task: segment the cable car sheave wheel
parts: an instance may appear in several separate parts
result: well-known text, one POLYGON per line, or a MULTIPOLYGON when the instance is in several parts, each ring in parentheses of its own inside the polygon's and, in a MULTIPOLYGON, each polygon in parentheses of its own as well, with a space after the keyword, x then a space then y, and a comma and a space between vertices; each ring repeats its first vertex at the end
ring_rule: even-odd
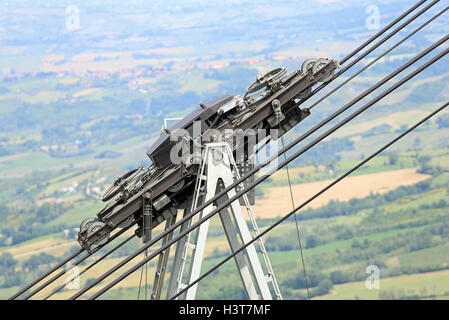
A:
POLYGON ((143 169, 142 167, 138 167, 129 171, 115 180, 115 181, 105 192, 102 197, 102 201, 106 202, 107 201, 108 201, 121 192, 128 186, 130 186, 134 185, 141 176, 140 174, 143 169))
POLYGON ((251 84, 246 91, 245 96, 246 96, 251 93, 256 92, 266 87, 272 83, 274 81, 286 74, 286 68, 282 67, 280 67, 272 70, 264 74, 257 77, 256 81, 251 84))
MULTIPOLYGON (((314 74, 317 72, 327 65, 330 61, 330 60, 322 58, 311 58, 306 60, 305 60, 302 65, 301 70, 303 73, 307 73, 310 69, 314 74)), ((320 79, 320 82, 327 82, 332 79, 334 72, 335 71, 331 71, 320 79)))

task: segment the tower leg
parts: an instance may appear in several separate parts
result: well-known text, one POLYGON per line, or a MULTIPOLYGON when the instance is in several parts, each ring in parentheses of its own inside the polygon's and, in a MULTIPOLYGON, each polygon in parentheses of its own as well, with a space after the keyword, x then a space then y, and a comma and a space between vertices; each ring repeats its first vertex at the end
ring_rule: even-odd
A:
MULTIPOLYGON (((230 220, 229 212, 227 216, 220 213, 220 217, 225 219, 223 224, 232 250, 234 252, 243 245, 246 244, 252 240, 246 221, 244 219, 242 210, 238 201, 234 201, 230 206, 230 207, 237 229, 235 229, 235 225, 230 220), (238 236, 240 236, 242 243, 238 240, 238 236)), ((246 252, 250 266, 254 275, 256 283, 258 287, 263 300, 271 300, 272 298, 261 264, 253 243, 241 252, 246 252)), ((240 276, 245 283, 247 278, 245 274, 247 269, 239 269, 240 276)), ((228 197, 233 197, 235 194, 235 190, 228 191, 228 197)), ((258 299, 257 295, 252 297, 248 292, 249 299, 258 299)), ((225 187, 229 185, 228 183, 224 181, 225 187)))
MULTIPOLYGON (((159 255, 158 262, 154 279, 153 284, 152 292, 150 298, 152 300, 159 300, 161 295, 162 290, 164 281, 167 264, 170 251, 170 247, 169 247, 159 255)), ((175 224, 177 215, 176 208, 166 218, 165 230, 168 230, 171 226, 175 224)), ((166 243, 172 239, 173 235, 173 231, 164 236, 162 241, 162 245, 166 244, 166 243)))
MULTIPOLYGON (((176 245, 176 248, 170 276, 166 299, 169 299, 173 296, 179 291, 178 289, 182 283, 182 276, 184 269, 184 264, 186 257, 187 253, 187 249, 186 245, 189 239, 189 234, 187 234, 178 241, 176 245)), ((183 217, 187 216, 190 212, 192 198, 186 202, 183 214, 183 217)), ((182 232, 188 228, 191 224, 191 220, 189 219, 181 225, 180 232, 182 232)))
MULTIPOLYGON (((249 299, 252 300, 258 299, 258 295, 252 279, 249 267, 242 252, 235 255, 234 260, 238 268, 240 277, 245 289, 249 299)), ((220 211, 220 218, 224 228, 226 236, 231 248, 231 252, 235 252, 241 245, 241 243, 236 234, 234 225, 232 222, 229 211, 230 210, 224 209, 220 211)), ((224 200, 219 202, 220 203, 224 202, 224 200)))
MULTIPOLYGON (((188 208, 193 210, 200 204, 199 199, 203 203, 214 197, 220 185, 226 187, 233 183, 235 179, 234 172, 230 169, 238 170, 234 161, 232 152, 227 144, 221 143, 211 143, 206 146, 203 162, 200 166, 194 195, 188 208), (205 190, 205 195, 200 197, 200 190, 205 190)), ((193 249, 190 261, 190 265, 187 276, 187 284, 192 283, 200 277, 201 268, 206 243, 209 224, 209 220, 205 220, 198 228, 197 235, 193 242, 189 242, 190 233, 178 241, 171 274, 169 287, 167 293, 167 298, 171 298, 187 286, 182 281, 189 248, 193 249)), ((272 296, 254 245, 253 243, 239 253, 235 255, 234 259, 242 282, 249 299, 258 299, 271 300, 272 296)), ((251 235, 238 200, 236 200, 226 209, 220 210, 219 215, 232 252, 236 252, 241 246, 253 240, 251 235)), ((184 298, 188 300, 195 299, 197 283, 186 290, 184 298)), ((237 194, 234 189, 217 201, 218 205, 237 194)), ((201 218, 208 215, 213 210, 213 203, 202 211, 199 216, 201 218)), ((192 223, 192 218, 181 225, 181 232, 187 229, 192 223)), ((184 210, 184 217, 188 214, 188 209, 184 210)), ((245 194, 244 202, 249 203, 245 194)))

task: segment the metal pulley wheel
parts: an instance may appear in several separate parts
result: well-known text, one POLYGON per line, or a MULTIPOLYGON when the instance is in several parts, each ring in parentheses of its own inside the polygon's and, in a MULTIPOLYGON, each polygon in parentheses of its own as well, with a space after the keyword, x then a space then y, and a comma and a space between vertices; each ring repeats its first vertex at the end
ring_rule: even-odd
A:
MULTIPOLYGON (((105 223, 102 222, 98 220, 96 220, 88 226, 87 227, 87 236, 88 238, 105 226, 105 223)), ((96 245, 102 245, 106 243, 109 238, 109 232, 98 239, 93 243, 96 245)))
POLYGON ((125 228, 129 226, 133 223, 134 219, 133 215, 131 215, 129 216, 119 223, 118 226, 120 228, 125 228))
POLYGON ((313 68, 315 64, 319 59, 317 58, 311 58, 304 61, 301 67, 301 71, 304 73, 306 73, 313 68))
POLYGON ((137 176, 137 178, 141 177, 137 174, 143 169, 142 167, 138 167, 129 171, 123 175, 118 178, 106 191, 102 197, 102 201, 106 202, 107 201, 111 199, 122 191, 123 191, 125 187, 129 184, 133 182, 135 182, 137 176))
POLYGON ((303 99, 307 98, 310 94, 312 90, 312 86, 310 86, 306 88, 299 93, 295 98, 299 99, 303 99))
POLYGON ((245 96, 250 93, 252 93, 260 90, 264 88, 268 85, 273 81, 279 78, 284 75, 285 75, 287 69, 283 67, 279 67, 270 71, 263 75, 258 76, 256 81, 249 86, 245 94, 245 96))
MULTIPOLYGON (((322 59, 318 59, 318 61, 313 65, 312 70, 314 74, 320 70, 332 61, 329 60, 320 58, 322 59)), ((331 71, 329 73, 323 76, 320 80, 322 82, 326 82, 332 79, 334 73, 335 72, 331 71)))
POLYGON ((96 218, 87 218, 83 220, 80 225, 80 233, 84 232, 91 224, 97 220, 96 218))

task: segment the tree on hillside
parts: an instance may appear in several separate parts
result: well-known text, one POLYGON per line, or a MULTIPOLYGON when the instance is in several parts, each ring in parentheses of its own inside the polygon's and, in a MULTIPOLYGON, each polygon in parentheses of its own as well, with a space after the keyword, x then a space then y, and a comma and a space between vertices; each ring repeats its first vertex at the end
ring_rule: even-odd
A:
POLYGON ((312 295, 315 296, 323 295, 329 293, 332 288, 333 288, 333 284, 331 280, 327 278, 324 279, 319 282, 319 283, 317 288, 313 290, 312 295))
POLYGON ((39 207, 36 214, 37 214, 37 217, 40 221, 45 222, 47 217, 50 214, 51 206, 49 203, 45 203, 39 207))
POLYGON ((17 261, 13 258, 12 254, 8 253, 3 253, 5 254, 0 255, 0 267, 5 269, 7 270, 13 267, 17 264, 17 261))
POLYGON ((35 269, 41 265, 48 264, 53 262, 57 260, 54 257, 50 255, 45 253, 42 253, 38 255, 34 255, 23 264, 25 268, 31 269, 35 269))
POLYGON ((399 152, 396 152, 392 151, 394 152, 390 152, 388 153, 389 163, 390 165, 394 165, 398 162, 399 158, 399 152))
POLYGON ((349 281, 350 279, 349 275, 346 274, 339 270, 337 270, 332 272, 331 271, 330 277, 333 284, 339 284, 344 283, 349 281))
POLYGON ((315 235, 308 235, 306 239, 306 247, 307 249, 316 247, 317 246, 321 243, 320 242, 319 238, 315 235))

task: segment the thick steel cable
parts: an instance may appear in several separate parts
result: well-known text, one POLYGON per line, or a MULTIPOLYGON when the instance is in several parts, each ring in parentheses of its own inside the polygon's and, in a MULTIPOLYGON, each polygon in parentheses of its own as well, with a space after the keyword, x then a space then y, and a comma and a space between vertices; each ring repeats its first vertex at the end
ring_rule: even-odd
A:
MULTIPOLYGON (((396 24, 405 17, 426 1, 427 0, 421 0, 416 4, 405 12, 404 13, 365 42, 340 61, 341 65, 346 61, 352 57, 358 52, 388 30, 394 25, 396 24)), ((67 258, 62 262, 38 278, 8 299, 15 299, 37 283, 49 275, 69 261, 71 260, 84 251, 85 249, 82 248, 71 256, 67 258)), ((254 173, 249 173, 244 177, 242 181, 246 179, 257 171, 252 172, 254 173)), ((223 194, 228 191, 234 187, 230 187, 227 191, 223 190, 223 194)))
POLYGON ((353 75, 335 88, 331 91, 322 97, 314 103, 308 108, 310 110, 318 104, 327 98, 336 91, 353 79, 357 76, 375 63, 387 54, 393 50, 412 36, 422 29, 449 9, 449 5, 441 11, 422 25, 409 34, 400 41, 395 44, 394 46, 387 50, 367 65, 353 75))
MULTIPOLYGON (((309 95, 307 99, 298 101, 298 106, 302 104, 317 93, 353 66, 360 61, 370 53, 376 49, 381 45, 388 40, 413 21, 424 13, 429 9, 441 0, 434 0, 429 4, 407 20, 390 33, 375 44, 371 47, 365 52, 356 58, 347 65, 332 77, 332 79, 327 82, 322 84, 317 88, 312 91, 309 95)), ((340 63, 342 63, 348 60, 343 59, 340 63)))
POLYGON ((405 136, 441 111, 449 105, 449 101, 442 106, 427 116, 398 136, 372 154, 367 158, 356 165, 331 183, 290 212, 278 221, 269 227, 246 244, 241 247, 219 263, 210 269, 201 276, 172 297, 169 300, 173 300, 185 292, 191 287, 195 285, 228 261, 243 250, 273 229, 312 201, 331 188, 336 184, 361 167, 373 158, 401 139, 405 136))
POLYGON ((420 26, 410 33, 400 41, 377 57, 372 61, 364 67, 358 71, 349 78, 340 84, 318 100, 314 103, 308 108, 310 110, 320 103, 326 99, 331 95, 353 79, 374 64, 378 61, 383 57, 392 51, 415 34, 433 21, 449 9, 449 6, 448 6, 442 10, 433 17, 420 26))
POLYGON ((373 36, 357 48, 353 50, 353 51, 340 61, 340 65, 344 63, 376 39, 396 24, 406 16, 408 15, 417 8, 425 2, 426 2, 426 0, 422 0, 417 3, 385 27, 378 32, 373 36))
POLYGON ((82 248, 70 256, 55 266, 45 273, 20 290, 8 299, 9 300, 14 300, 32 287, 44 279, 64 265, 68 262, 76 257, 80 254, 86 250, 82 248))
MULTIPOLYGON (((136 237, 136 234, 133 234, 122 242, 109 251, 101 257, 85 268, 80 272, 78 276, 80 276, 89 270, 97 264, 124 245, 135 237, 136 237)), ((43 300, 47 300, 52 296, 61 290, 65 287, 65 283, 54 290, 50 295, 46 296, 43 300)))
MULTIPOLYGON (((361 113, 405 83, 431 65, 449 53, 449 48, 448 48, 433 58, 385 91, 343 120, 324 133, 300 150, 279 165, 277 169, 273 169, 263 176, 259 178, 246 188, 224 202, 207 215, 200 219, 187 229, 180 233, 174 238, 156 250, 147 258, 133 266, 120 276, 89 298, 95 299, 135 271, 141 266, 149 261, 176 242, 181 238, 193 230, 227 206, 270 176, 275 172, 298 157, 300 155, 337 130, 345 124, 351 121, 361 113)), ((128 261, 134 257, 132 255, 111 269, 102 276, 97 279, 92 285, 88 286, 69 299, 75 299, 122 266, 128 261)), ((146 247, 143 247, 137 251, 136 255, 146 247)))
MULTIPOLYGON (((32 287, 47 277, 60 268, 68 262, 72 260, 80 254, 87 250, 83 248, 81 248, 76 252, 74 253, 52 268, 44 274, 39 277, 26 286, 9 298, 7 299, 9 300, 13 300, 15 299, 24 293, 32 287)), ((77 262, 75 265, 78 264, 105 246, 113 240, 116 238, 114 236, 109 239, 107 243, 106 243, 100 247, 98 247, 90 252, 85 256, 79 260, 77 262)), ((68 271, 72 269, 72 268, 69 269, 65 271, 68 271)), ((133 225, 135 224, 134 222, 133 225)))
POLYGON ((65 269, 61 271, 57 274, 30 293, 24 297, 24 300, 27 300, 36 294, 55 281, 79 264, 98 251, 114 240, 125 232, 132 227, 135 223, 133 223, 133 224, 127 227, 122 229, 114 234, 109 240, 108 238, 108 242, 100 246, 98 246, 93 250, 75 262, 68 268, 65 269))

